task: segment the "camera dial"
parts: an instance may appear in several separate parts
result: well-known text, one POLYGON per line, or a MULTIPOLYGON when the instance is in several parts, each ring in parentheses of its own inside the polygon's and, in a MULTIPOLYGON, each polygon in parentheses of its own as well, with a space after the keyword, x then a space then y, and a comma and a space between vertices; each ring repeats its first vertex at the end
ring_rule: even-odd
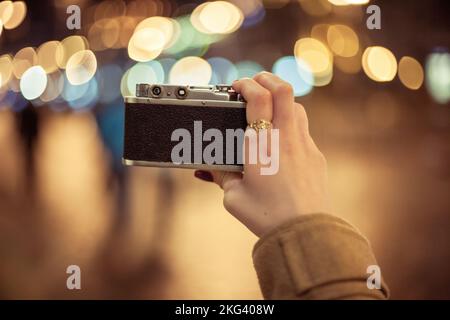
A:
POLYGON ((153 96, 157 96, 156 97, 161 95, 162 91, 162 90, 160 86, 153 86, 151 90, 153 96))
POLYGON ((179 87, 178 89, 177 87, 176 93, 177 97, 181 99, 184 99, 187 95, 187 89, 184 87, 179 87))

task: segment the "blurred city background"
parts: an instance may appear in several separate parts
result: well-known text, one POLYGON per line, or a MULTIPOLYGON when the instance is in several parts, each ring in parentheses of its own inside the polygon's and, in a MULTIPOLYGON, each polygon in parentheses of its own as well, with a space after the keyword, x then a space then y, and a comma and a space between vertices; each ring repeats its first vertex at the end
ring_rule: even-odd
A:
POLYGON ((192 170, 124 167, 121 163, 123 124, 123 96, 132 95, 136 83, 218 84, 266 70, 276 73, 293 85, 297 99, 308 111, 312 135, 328 159, 335 214, 352 221, 371 241, 385 278, 391 288, 393 299, 450 298, 450 54, 449 1, 439 0, 415 1, 388 0, 242 0, 222 1, 104 0, 51 0, 47 1, 0 1, 0 298, 24 298, 253 299, 261 299, 250 253, 257 239, 223 209, 221 189, 194 179, 192 170), (66 268, 73 264, 81 267, 82 290, 66 289, 66 268), (377 8, 381 9, 381 29, 368 29, 367 20, 377 19, 377 8), (81 12, 77 22, 77 6, 81 12))

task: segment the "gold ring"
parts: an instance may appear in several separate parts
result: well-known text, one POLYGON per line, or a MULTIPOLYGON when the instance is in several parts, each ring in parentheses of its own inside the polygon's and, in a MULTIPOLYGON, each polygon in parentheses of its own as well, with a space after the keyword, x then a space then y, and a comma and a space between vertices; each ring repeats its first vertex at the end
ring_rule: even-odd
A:
POLYGON ((253 129, 257 132, 259 132, 259 130, 272 128, 272 123, 269 121, 262 119, 260 119, 249 123, 249 127, 253 129))

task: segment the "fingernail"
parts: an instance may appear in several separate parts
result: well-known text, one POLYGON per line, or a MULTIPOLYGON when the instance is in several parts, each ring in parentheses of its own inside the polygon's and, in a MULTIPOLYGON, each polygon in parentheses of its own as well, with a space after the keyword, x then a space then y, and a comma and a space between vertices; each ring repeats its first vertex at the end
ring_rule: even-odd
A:
POLYGON ((199 179, 207 182, 211 182, 213 181, 213 177, 211 173, 207 171, 198 170, 194 172, 194 176, 199 179))

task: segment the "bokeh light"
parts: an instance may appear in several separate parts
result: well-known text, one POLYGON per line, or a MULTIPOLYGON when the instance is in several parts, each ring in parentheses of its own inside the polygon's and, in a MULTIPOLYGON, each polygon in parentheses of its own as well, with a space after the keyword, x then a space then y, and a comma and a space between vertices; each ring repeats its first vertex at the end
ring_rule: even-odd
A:
POLYGON ((420 63, 415 59, 411 57, 406 56, 401 58, 398 67, 398 72, 399 78, 404 85, 408 88, 412 90, 417 90, 422 86, 424 79, 424 72, 422 67, 420 63))
POLYGON ((162 7, 165 3, 158 3, 154 1, 144 0, 139 0, 137 1, 132 1, 127 3, 126 9, 126 13, 128 16, 141 17, 145 17, 154 16, 162 13, 162 7))
POLYGON ((244 19, 242 23, 242 27, 245 28, 256 25, 264 19, 266 12, 263 4, 261 0, 249 0, 243 1, 237 0, 233 0, 229 2, 231 2, 238 7, 241 11, 244 17, 244 19))
POLYGON ((328 42, 328 30, 330 26, 329 24, 317 24, 312 27, 310 35, 311 35, 311 38, 313 38, 325 44, 328 42))
POLYGON ((166 72, 160 61, 154 60, 152 61, 146 62, 146 64, 150 66, 152 69, 156 77, 156 82, 159 83, 164 83, 166 79, 166 72))
POLYGON ((128 69, 123 75, 120 82, 120 91, 122 96, 124 97, 131 96, 135 94, 135 87, 132 91, 128 89, 128 78, 130 71, 130 69, 128 69))
MULTIPOLYGON (((109 47, 105 46, 104 39, 105 38, 108 45, 112 42, 116 35, 115 33, 111 34, 107 34, 106 30, 109 19, 101 19, 103 20, 96 21, 89 27, 87 35, 88 40, 90 45, 90 49, 96 51, 100 51, 104 50, 109 47)), ((127 41, 126 43, 128 43, 128 39, 127 41)), ((134 25, 133 28, 134 30, 134 25)))
POLYGON ((93 77, 87 82, 83 84, 86 88, 85 93, 76 99, 69 101, 69 106, 73 109, 77 111, 80 111, 85 110, 91 108, 97 103, 98 97, 98 85, 95 77, 93 77))
POLYGON ((427 58, 426 67, 426 80, 427 88, 431 95, 435 101, 441 104, 447 104, 450 100, 450 54, 447 52, 440 53, 434 53, 430 54, 427 58))
POLYGON ((356 5, 360 5, 367 4, 371 1, 369 0, 327 0, 331 3, 336 6, 341 6, 356 5))
POLYGON ((63 50, 60 41, 49 41, 42 44, 37 50, 37 62, 47 73, 51 73, 58 69, 58 64, 56 58, 57 52, 63 50))
POLYGON ((156 74, 150 64, 144 63, 136 63, 133 67, 129 69, 127 76, 126 82, 127 86, 127 93, 133 95, 135 94, 136 89, 136 85, 142 83, 147 83, 149 84, 158 83, 156 74))
POLYGON ((210 65, 211 65, 212 69, 212 76, 209 84, 227 84, 231 83, 238 78, 238 72, 236 68, 232 62, 222 57, 214 57, 207 60, 210 65))
POLYGON ((14 8, 13 3, 12 1, 1 1, 0 4, 0 21, 1 21, 3 25, 7 24, 12 17, 14 12, 14 8))
POLYGON ((264 69, 260 64, 259 64, 253 61, 249 61, 247 60, 243 61, 237 62, 235 66, 237 70, 238 74, 238 79, 246 77, 250 78, 254 76, 258 73, 265 70, 264 69))
POLYGON ((37 98, 45 91, 47 84, 47 76, 45 70, 40 66, 33 66, 26 70, 23 74, 20 81, 20 89, 24 97, 28 100, 32 100, 37 98))
POLYGON ((326 0, 298 0, 303 10, 310 15, 315 16, 324 16, 328 14, 332 11, 332 7, 331 3, 326 0))
POLYGON ((128 44, 128 53, 131 59, 140 62, 144 62, 152 60, 159 56, 163 50, 172 47, 179 37, 181 28, 178 22, 173 19, 165 17, 154 16, 143 20, 137 25, 131 38, 128 44))
POLYGON ((103 1, 101 2, 95 7, 94 18, 97 21, 104 19, 116 17, 125 14, 127 8, 125 2, 121 0, 118 0, 114 1, 103 1))
POLYGON ((294 48, 294 54, 298 61, 302 61, 307 64, 314 77, 313 86, 325 86, 331 82, 333 75, 333 57, 330 51, 323 43, 316 39, 310 38, 302 38, 297 41, 294 48))
POLYGON ((51 74, 47 74, 47 85, 45 91, 40 96, 40 100, 43 102, 50 102, 58 98, 62 92, 62 91, 64 87, 64 75, 61 71, 57 70, 51 74))
POLYGON ((208 49, 210 44, 218 41, 224 37, 223 35, 212 34, 202 33, 192 25, 191 20, 188 15, 183 15, 185 16, 178 17, 177 21, 180 27, 180 33, 175 42, 171 47, 165 50, 166 53, 174 55, 181 57, 188 55, 196 55, 200 56, 204 54, 208 49))
POLYGON ((207 85, 212 77, 212 69, 209 63, 205 60, 199 57, 190 56, 181 59, 175 63, 170 72, 169 77, 169 81, 171 84, 188 85, 207 85))
POLYGON ((75 85, 79 85, 87 82, 92 79, 97 69, 97 60, 94 53, 90 50, 82 50, 84 51, 79 51, 72 55, 68 61, 66 67, 66 74, 67 78, 71 84, 75 85))
MULTIPOLYGON (((27 7, 24 1, 14 1, 12 4, 12 9, 13 11, 11 15, 8 20, 3 20, 3 16, 2 19, 3 27, 6 29, 13 29, 19 26, 24 20, 26 16, 27 11, 27 7)), ((1 14, 0 14, 1 17, 3 15, 1 14)), ((9 1, 5 1, 3 2, 7 2, 9 1)))
POLYGON ((373 80, 379 82, 388 82, 393 80, 397 72, 397 62, 395 57, 392 52, 388 49, 380 46, 375 46, 373 47, 368 47, 364 52, 362 59, 362 65, 365 72, 368 77, 373 80))
POLYGON ((134 96, 136 89, 136 85, 142 83, 146 83, 150 84, 157 83, 163 83, 167 82, 166 78, 166 74, 168 74, 170 69, 175 62, 175 59, 165 58, 158 61, 155 60, 151 61, 142 63, 137 63, 130 68, 125 72, 120 80, 120 91, 123 97, 130 96, 134 96))
POLYGON ((178 38, 180 31, 180 27, 177 21, 173 19, 165 17, 160 17, 156 16, 145 19, 139 23, 136 27, 135 32, 144 29, 155 29, 160 31, 163 35, 164 39, 163 48, 168 48, 172 46, 178 38))
POLYGON ((74 35, 76 36, 70 36, 66 38, 61 41, 61 46, 58 46, 55 56, 57 63, 60 68, 65 69, 68 62, 71 56, 80 51, 88 50, 89 46, 88 42, 86 38, 82 36, 74 35))
POLYGON ((282 79, 290 83, 293 88, 294 94, 296 96, 302 96, 306 95, 311 92, 313 86, 314 80, 313 74, 310 70, 308 65, 302 60, 298 60, 292 56, 287 56, 281 58, 276 61, 273 67, 272 72, 277 75, 282 79))
POLYGON ((120 25, 118 19, 104 19, 100 21, 103 24, 101 28, 102 30, 100 38, 103 46, 105 48, 116 48, 120 47, 119 41, 120 35, 120 25))
POLYGON ((70 102, 81 99, 83 95, 85 95, 89 87, 89 83, 84 83, 80 85, 74 85, 69 82, 67 78, 68 77, 64 77, 64 87, 61 96, 65 101, 70 103, 70 102))
POLYGON ((119 46, 122 48, 127 48, 128 44, 129 41, 134 32, 137 21, 137 19, 133 17, 125 16, 123 16, 118 18, 119 22, 121 28, 119 36, 119 46))
POLYGON ((10 55, 5 54, 5 55, 0 56, 0 88, 2 88, 8 84, 10 80, 13 73, 13 66, 12 59, 10 55))
POLYGON ((199 31, 204 33, 221 34, 228 34, 237 30, 242 24, 244 17, 242 11, 236 6, 231 3, 224 1, 214 1, 212 2, 207 2, 200 5, 192 12, 191 17, 192 25, 199 31))
POLYGON ((14 57, 13 62, 13 72, 16 78, 20 79, 25 71, 31 67, 37 64, 37 55, 33 47, 27 47, 18 51, 14 57))
POLYGON ((164 47, 166 40, 164 34, 161 30, 153 28, 144 28, 136 31, 131 38, 128 45, 128 54, 130 58, 136 61, 141 62, 149 61, 158 57, 161 53, 164 47))
POLYGON ((343 25, 333 25, 328 28, 327 33, 327 41, 330 48, 332 52, 336 55, 343 57, 353 57, 358 53, 359 49, 359 40, 357 34, 350 27, 343 25))

